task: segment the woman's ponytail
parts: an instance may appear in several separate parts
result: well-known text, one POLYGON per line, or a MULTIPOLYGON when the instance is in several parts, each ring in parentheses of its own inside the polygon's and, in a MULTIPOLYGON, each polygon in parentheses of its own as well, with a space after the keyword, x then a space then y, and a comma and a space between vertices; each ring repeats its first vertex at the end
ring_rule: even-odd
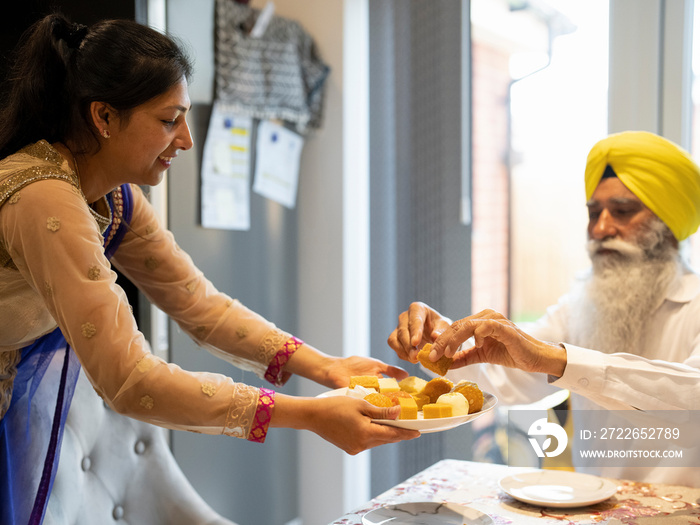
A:
POLYGON ((80 24, 70 24, 64 19, 57 17, 53 19, 53 34, 59 41, 63 41, 69 49, 78 49, 85 37, 88 31, 88 27, 80 24))
POLYGON ((60 14, 52 14, 34 24, 22 37, 13 57, 14 61, 5 80, 3 102, 0 108, 0 159, 41 138, 51 142, 62 140, 70 120, 72 84, 71 66, 74 61, 74 56, 87 31, 86 27, 73 24, 60 14))

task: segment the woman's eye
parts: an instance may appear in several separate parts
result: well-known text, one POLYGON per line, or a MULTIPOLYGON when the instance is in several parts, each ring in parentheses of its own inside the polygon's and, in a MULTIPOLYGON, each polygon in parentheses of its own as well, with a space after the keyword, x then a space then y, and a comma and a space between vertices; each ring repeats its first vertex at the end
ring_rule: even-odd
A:
POLYGON ((174 120, 162 120, 163 123, 167 126, 172 126, 174 125, 176 121, 174 120))

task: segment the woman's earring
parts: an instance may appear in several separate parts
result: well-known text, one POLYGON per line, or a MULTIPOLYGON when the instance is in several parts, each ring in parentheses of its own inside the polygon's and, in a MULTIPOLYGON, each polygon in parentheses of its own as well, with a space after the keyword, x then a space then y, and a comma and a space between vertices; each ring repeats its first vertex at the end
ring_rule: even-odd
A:
POLYGON ((110 133, 107 129, 103 129, 101 133, 102 135, 105 139, 109 139, 110 137, 110 133))

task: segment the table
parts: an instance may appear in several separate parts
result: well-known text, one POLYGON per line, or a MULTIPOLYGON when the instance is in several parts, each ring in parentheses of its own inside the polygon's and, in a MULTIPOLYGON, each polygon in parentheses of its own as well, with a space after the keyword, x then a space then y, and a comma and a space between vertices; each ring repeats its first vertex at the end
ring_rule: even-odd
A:
POLYGON ((700 525, 700 489, 678 486, 645 483, 622 480, 614 480, 618 485, 617 494, 607 501, 590 506, 572 509, 543 508, 522 503, 502 492, 498 486, 498 480, 507 475, 532 470, 501 465, 455 460, 442 460, 375 498, 367 504, 340 518, 328 525, 362 525, 362 515, 371 510, 385 505, 415 501, 448 501, 469 506, 489 515, 496 525, 590 525, 594 524, 611 525, 700 525))

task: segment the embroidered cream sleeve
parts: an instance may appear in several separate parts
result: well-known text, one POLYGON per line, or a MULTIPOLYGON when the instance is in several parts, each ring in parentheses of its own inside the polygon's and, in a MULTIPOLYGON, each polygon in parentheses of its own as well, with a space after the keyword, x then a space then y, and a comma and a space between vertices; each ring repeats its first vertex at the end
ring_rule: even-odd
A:
POLYGON ((200 345, 219 357, 240 368, 252 371, 262 378, 275 357, 291 335, 276 328, 274 324, 247 308, 237 300, 219 292, 194 264, 190 256, 180 249, 170 232, 162 227, 154 211, 140 190, 134 186, 135 206, 131 230, 125 237, 113 260, 116 266, 185 331, 200 345))
MULTIPOLYGON (((116 276, 103 254, 101 233, 81 195, 68 183, 58 180, 41 180, 23 187, 12 205, 0 206, 0 238, 19 275, 18 286, 25 286, 35 302, 47 310, 60 327, 75 351, 98 394, 114 409, 126 415, 175 429, 248 438, 258 411, 259 389, 238 383, 221 374, 185 371, 152 355, 143 336, 138 330, 124 293, 116 284, 116 276)), ((213 295, 211 303, 226 316, 240 311, 247 320, 237 323, 238 328, 247 327, 255 343, 243 347, 249 349, 246 358, 263 362, 266 349, 278 337, 275 329, 238 305, 228 304, 196 273, 179 272, 175 276, 184 292, 160 294, 159 287, 174 286, 156 279, 155 296, 166 301, 198 296, 201 300, 208 294, 213 295)), ((141 278, 147 280, 158 274, 149 261, 158 262, 169 250, 175 250, 173 244, 163 252, 157 249, 140 258, 141 278)), ((140 238, 148 224, 133 234, 135 250, 160 244, 140 238)), ((210 338, 219 342, 216 326, 207 326, 201 333, 205 342, 210 338)), ((207 310, 204 305, 193 307, 199 324, 207 315, 199 315, 198 310, 207 310)), ((34 328, 28 318, 20 329, 30 333, 34 328)), ((174 308, 174 314, 185 317, 185 305, 174 308)), ((163 258, 161 269, 166 270, 173 262, 163 258)))

